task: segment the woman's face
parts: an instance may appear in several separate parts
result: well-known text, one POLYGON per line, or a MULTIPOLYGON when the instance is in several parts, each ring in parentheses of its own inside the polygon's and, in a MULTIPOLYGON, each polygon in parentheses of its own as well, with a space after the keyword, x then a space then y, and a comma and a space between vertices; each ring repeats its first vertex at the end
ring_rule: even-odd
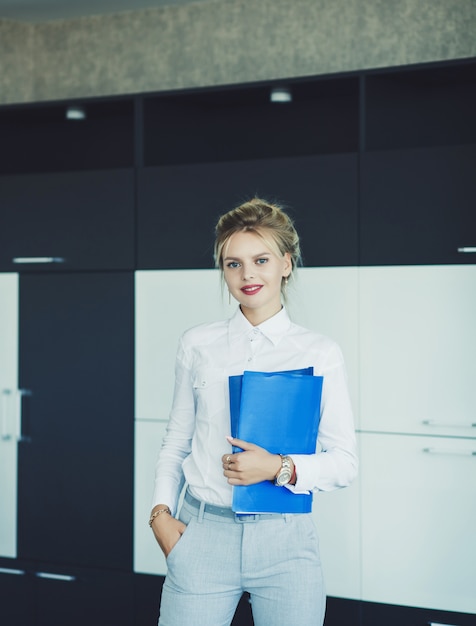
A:
POLYGON ((281 308, 281 288, 282 278, 289 276, 292 268, 289 252, 281 257, 271 250, 265 242, 257 234, 250 232, 237 232, 232 235, 223 250, 223 268, 225 281, 232 296, 239 302, 242 312, 253 325, 259 324, 276 314, 281 308))

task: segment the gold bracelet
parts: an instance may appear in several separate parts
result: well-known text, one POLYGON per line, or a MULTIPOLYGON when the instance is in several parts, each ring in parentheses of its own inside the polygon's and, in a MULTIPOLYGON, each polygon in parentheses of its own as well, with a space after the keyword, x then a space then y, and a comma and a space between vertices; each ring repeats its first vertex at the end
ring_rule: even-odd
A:
POLYGON ((169 507, 164 508, 160 509, 159 509, 152 514, 149 520, 149 526, 152 527, 152 524, 156 517, 163 513, 167 513, 170 515, 172 515, 171 511, 169 507))

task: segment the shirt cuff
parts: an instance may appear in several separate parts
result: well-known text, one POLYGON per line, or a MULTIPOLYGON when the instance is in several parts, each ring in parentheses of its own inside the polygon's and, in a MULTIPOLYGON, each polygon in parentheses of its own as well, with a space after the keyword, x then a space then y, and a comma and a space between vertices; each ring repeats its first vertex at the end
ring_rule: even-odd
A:
POLYGON ((293 493, 298 494, 309 494, 312 490, 312 488, 308 488, 300 475, 300 467, 302 466, 301 459, 302 457, 298 455, 294 455, 290 457, 293 461, 296 471, 296 481, 295 485, 289 484, 284 485, 287 489, 293 493))

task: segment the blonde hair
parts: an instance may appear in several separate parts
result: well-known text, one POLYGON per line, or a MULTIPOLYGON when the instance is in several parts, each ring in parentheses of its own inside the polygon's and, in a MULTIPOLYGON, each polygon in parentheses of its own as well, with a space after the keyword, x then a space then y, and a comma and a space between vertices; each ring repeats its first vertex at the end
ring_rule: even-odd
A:
MULTIPOLYGON (((299 238, 292 220, 280 206, 259 198, 253 198, 221 216, 216 225, 215 230, 216 237, 214 247, 214 254, 215 266, 223 272, 223 252, 232 235, 237 232, 251 232, 259 236, 278 257, 282 257, 289 252, 292 266, 291 277, 295 268, 301 264, 301 256, 299 238)), ((283 293, 287 280, 283 277, 281 289, 283 293)))

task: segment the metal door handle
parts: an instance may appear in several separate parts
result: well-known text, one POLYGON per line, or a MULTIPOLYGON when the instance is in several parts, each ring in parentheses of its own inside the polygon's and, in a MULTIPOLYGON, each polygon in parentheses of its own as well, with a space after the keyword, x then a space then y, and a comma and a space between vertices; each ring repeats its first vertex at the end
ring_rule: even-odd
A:
POLYGON ((61 257, 13 257, 11 261, 15 264, 43 264, 64 263, 65 259, 61 257))
POLYGON ((76 577, 72 575, 63 575, 46 572, 37 572, 35 573, 36 577, 43 579, 55 580, 67 582, 74 582, 76 579, 76 577))
POLYGON ((10 390, 12 389, 3 389, 1 406, 2 410, 1 429, 1 439, 5 441, 10 440, 14 436, 18 442, 30 441, 30 437, 23 434, 22 413, 23 404, 22 400, 24 396, 31 396, 32 394, 30 390, 22 389, 10 390), (13 396, 16 396, 16 426, 14 435, 12 435, 11 424, 15 419, 9 419, 9 407, 13 402, 13 396))
POLYGON ((17 575, 24 575, 27 573, 23 570, 17 569, 12 569, 8 568, 0 567, 0 574, 17 575))
POLYGON ((1 404, 2 410, 1 433, 1 439, 5 441, 10 440, 12 437, 9 427, 8 412, 9 404, 9 400, 13 392, 9 389, 2 389, 2 400, 1 404))
POLYGON ((450 449, 428 447, 422 449, 423 452, 429 454, 433 454, 457 456, 476 456, 476 450, 472 450, 468 449, 464 450, 450 449))
POLYGON ((25 389, 19 389, 17 392, 17 432, 16 436, 18 442, 30 442, 32 437, 23 434, 23 422, 22 418, 23 400, 23 396, 32 396, 32 391, 25 389))
POLYGON ((476 423, 466 422, 468 423, 446 423, 440 422, 433 420, 423 420, 421 424, 434 427, 457 428, 476 428, 476 423))
POLYGON ((458 253, 476 253, 476 246, 462 246, 464 247, 460 247, 457 249, 458 253))

